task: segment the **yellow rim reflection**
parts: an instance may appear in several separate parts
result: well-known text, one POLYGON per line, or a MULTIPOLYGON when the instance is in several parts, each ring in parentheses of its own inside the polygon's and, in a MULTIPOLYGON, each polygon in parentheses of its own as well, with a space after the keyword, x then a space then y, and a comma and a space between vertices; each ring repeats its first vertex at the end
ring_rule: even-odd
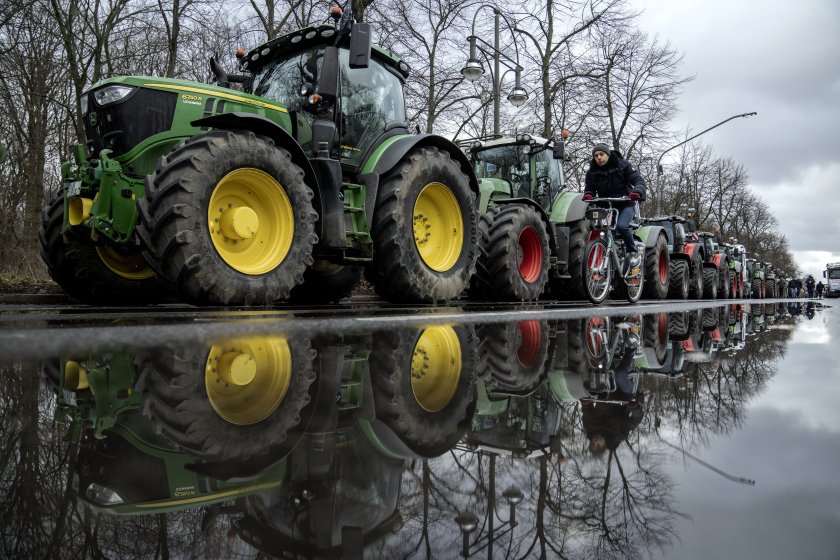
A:
POLYGON ((433 326, 426 329, 418 339, 413 352, 411 366, 411 387, 415 400, 427 412, 438 412, 450 402, 456 391, 461 376, 462 358, 460 343, 457 334, 453 328, 448 326, 433 326))
POLYGON ((252 425, 271 415, 282 402, 289 388, 293 364, 290 349, 285 339, 276 337, 256 337, 245 339, 236 339, 215 345, 211 349, 206 363, 205 382, 208 399, 212 407, 224 420, 237 425, 252 425))

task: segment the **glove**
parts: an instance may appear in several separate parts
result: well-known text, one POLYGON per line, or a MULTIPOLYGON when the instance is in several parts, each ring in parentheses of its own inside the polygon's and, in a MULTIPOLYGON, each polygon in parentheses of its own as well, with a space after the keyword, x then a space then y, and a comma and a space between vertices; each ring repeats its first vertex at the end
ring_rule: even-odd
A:
POLYGON ((638 201, 640 198, 640 193, 633 191, 634 192, 630 192, 628 196, 631 201, 638 201))
POLYGON ((593 195, 589 193, 585 193, 583 196, 582 200, 585 201, 590 201, 593 199, 593 195))

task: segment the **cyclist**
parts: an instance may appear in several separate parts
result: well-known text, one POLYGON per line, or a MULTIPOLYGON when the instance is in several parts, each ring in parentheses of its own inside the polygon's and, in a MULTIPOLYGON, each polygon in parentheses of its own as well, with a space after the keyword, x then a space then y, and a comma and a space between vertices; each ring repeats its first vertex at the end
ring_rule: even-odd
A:
POLYGON ((612 150, 605 144, 599 143, 593 147, 593 158, 585 178, 584 201, 589 201, 596 197, 619 197, 628 196, 631 200, 619 207, 619 213, 616 226, 617 237, 623 241, 627 257, 626 261, 628 265, 638 254, 634 239, 629 227, 634 215, 635 209, 634 201, 644 201, 646 185, 642 177, 618 151, 612 150))

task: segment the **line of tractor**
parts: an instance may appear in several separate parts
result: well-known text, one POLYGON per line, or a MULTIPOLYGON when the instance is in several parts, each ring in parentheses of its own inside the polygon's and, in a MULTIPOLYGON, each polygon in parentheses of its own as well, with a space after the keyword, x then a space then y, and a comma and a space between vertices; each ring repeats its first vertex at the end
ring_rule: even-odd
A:
POLYGON ((239 74, 229 74, 212 58, 215 86, 177 79, 136 76, 112 77, 94 84, 81 100, 86 139, 61 168, 63 188, 46 207, 39 233, 42 257, 52 277, 72 298, 95 305, 135 305, 175 300, 200 305, 268 305, 280 301, 331 303, 349 296, 364 276, 383 300, 406 303, 437 303, 468 297, 507 301, 587 298, 597 304, 610 296, 628 299, 771 297, 785 293, 783 275, 736 243, 721 243, 711 234, 691 231, 679 216, 638 219, 633 225, 641 263, 623 263, 624 247, 609 244, 615 213, 588 203, 567 185, 563 172, 567 136, 547 139, 525 134, 469 140, 457 145, 443 136, 410 132, 403 88, 410 69, 398 56, 371 43, 369 24, 355 23, 349 4, 332 10, 333 23, 299 29, 239 55, 239 74))

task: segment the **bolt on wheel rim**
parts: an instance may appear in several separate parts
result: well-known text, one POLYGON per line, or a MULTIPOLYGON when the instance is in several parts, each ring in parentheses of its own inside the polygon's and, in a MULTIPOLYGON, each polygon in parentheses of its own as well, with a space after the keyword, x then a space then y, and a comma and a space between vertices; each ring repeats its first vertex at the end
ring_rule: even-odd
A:
POLYGON ((464 241, 464 226, 460 206, 455 196, 447 186, 437 182, 427 184, 418 195, 413 208, 413 229, 415 245, 423 262, 436 272, 445 272, 453 267, 461 255, 464 241))
POLYGON ((240 168, 229 173, 219 181, 211 195, 208 210, 208 225, 212 244, 224 262, 239 272, 250 275, 264 274, 276 268, 285 258, 291 249, 294 233, 294 214, 290 200, 283 187, 274 177, 260 170, 251 168, 240 168))

